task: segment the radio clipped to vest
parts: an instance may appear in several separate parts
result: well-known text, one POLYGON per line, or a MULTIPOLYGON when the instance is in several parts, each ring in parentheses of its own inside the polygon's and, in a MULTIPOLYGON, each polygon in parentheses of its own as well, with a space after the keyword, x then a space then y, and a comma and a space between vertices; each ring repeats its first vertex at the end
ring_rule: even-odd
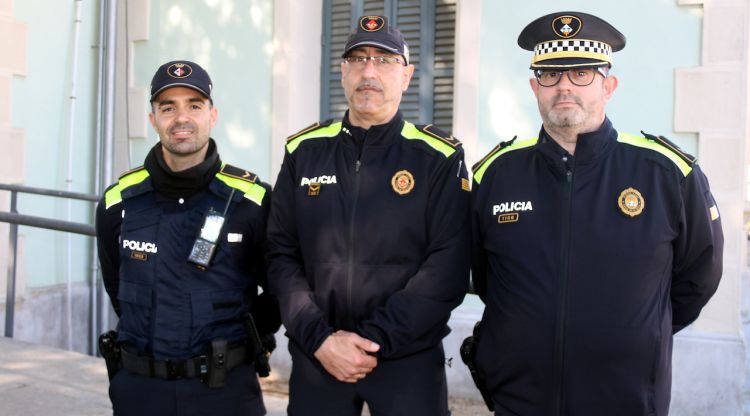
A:
POLYGON ((224 209, 223 213, 220 213, 211 207, 206 214, 199 234, 194 243, 187 261, 192 263, 202 270, 206 270, 209 266, 215 254, 223 226, 226 221, 227 212, 235 192, 233 188, 224 209))

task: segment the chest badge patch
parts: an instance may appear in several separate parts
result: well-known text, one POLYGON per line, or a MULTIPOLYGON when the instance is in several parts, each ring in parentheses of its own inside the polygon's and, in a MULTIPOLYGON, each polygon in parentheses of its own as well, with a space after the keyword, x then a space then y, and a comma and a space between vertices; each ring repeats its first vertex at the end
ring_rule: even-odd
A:
POLYGON ((399 195, 405 195, 411 192, 415 185, 414 177, 408 170, 402 170, 395 173, 391 180, 392 189, 399 195))
POLYGON ((317 196, 320 194, 321 188, 321 184, 319 183, 310 183, 308 186, 308 191, 307 195, 310 196, 317 196))
POLYGON ((645 207, 645 200, 639 191, 631 187, 629 187, 621 192, 618 198, 617 202, 622 213, 631 218, 641 214, 645 207))

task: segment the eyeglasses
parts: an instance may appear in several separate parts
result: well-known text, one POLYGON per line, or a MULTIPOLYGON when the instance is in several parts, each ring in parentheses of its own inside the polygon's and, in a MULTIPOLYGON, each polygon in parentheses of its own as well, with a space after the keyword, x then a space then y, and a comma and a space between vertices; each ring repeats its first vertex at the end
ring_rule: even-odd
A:
POLYGON ((397 57, 380 55, 378 56, 348 56, 344 58, 344 62, 356 69, 364 69, 369 61, 371 60, 376 68, 388 68, 396 64, 404 65, 403 61, 397 57))
POLYGON ((538 69, 533 72, 539 84, 544 87, 551 87, 557 85, 562 78, 563 73, 567 73, 569 81, 576 86, 587 86, 593 83, 593 81, 597 73, 599 73, 606 78, 608 74, 604 67, 598 67, 594 68, 591 67, 587 68, 575 68, 563 71, 559 70, 554 70, 538 69))

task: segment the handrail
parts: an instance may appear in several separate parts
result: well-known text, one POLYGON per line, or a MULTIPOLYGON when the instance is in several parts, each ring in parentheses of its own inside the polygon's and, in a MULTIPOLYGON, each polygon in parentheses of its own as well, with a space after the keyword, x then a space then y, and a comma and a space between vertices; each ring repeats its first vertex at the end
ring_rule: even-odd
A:
MULTIPOLYGON (((10 212, 0 212, 0 222, 10 223, 9 242, 8 271, 9 275, 7 280, 6 293, 5 337, 12 338, 14 330, 14 318, 16 283, 18 225, 28 226, 91 236, 96 236, 94 225, 35 216, 19 214, 17 210, 17 193, 23 193, 95 202, 100 198, 96 195, 71 192, 0 183, 0 191, 7 191, 11 192, 10 205, 10 212)), ((89 340, 89 344, 93 346, 93 340, 89 340)))

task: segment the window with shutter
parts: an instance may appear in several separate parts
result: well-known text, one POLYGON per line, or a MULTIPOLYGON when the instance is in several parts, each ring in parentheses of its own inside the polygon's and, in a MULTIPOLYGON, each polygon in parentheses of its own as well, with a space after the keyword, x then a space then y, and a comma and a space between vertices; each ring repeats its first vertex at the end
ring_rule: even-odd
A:
POLYGON ((456 0, 324 0, 323 33, 321 100, 321 119, 340 118, 348 107, 341 84, 340 57, 350 30, 355 26, 357 17, 366 14, 384 15, 399 28, 404 35, 409 46, 411 62, 415 67, 415 72, 409 88, 402 98, 400 109, 407 120, 415 123, 434 124, 448 132, 452 131, 454 58, 455 46, 456 0))

